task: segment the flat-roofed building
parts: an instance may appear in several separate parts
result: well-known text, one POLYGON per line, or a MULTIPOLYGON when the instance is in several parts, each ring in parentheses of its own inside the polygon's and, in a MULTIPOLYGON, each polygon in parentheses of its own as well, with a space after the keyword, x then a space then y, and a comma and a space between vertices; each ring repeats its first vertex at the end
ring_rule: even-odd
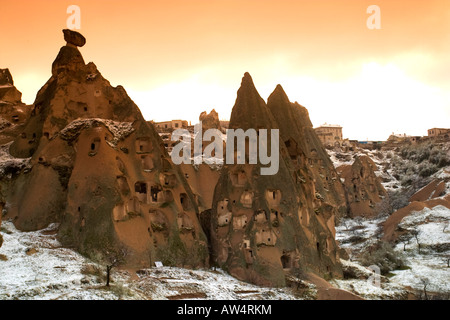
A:
POLYGON ((450 129, 442 128, 433 128, 428 130, 428 136, 431 137, 435 137, 443 135, 450 134, 450 129))
POLYGON ((338 143, 340 145, 342 144, 343 140, 342 127, 339 125, 334 125, 326 123, 314 129, 319 138, 324 146, 334 146, 338 143))

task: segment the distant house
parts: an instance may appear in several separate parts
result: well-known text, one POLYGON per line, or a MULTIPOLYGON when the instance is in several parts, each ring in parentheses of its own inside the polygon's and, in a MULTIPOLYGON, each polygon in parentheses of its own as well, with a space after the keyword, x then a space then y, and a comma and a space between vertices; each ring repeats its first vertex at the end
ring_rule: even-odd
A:
POLYGON ((174 130, 188 127, 188 121, 184 120, 170 120, 172 121, 159 122, 155 122, 154 124, 157 130, 174 130))
POLYGON ((428 130, 428 137, 436 137, 441 136, 450 135, 450 129, 442 128, 433 128, 428 130))
POLYGON ((319 138, 324 146, 334 146, 337 144, 341 145, 343 141, 342 127, 338 125, 335 125, 327 124, 326 123, 314 129, 319 138))

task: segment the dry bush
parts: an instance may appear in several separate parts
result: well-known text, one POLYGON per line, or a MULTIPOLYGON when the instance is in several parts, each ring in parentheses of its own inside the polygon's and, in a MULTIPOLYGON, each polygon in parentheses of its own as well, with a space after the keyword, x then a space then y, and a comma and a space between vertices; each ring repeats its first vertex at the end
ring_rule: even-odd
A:
POLYGON ((381 273, 384 275, 388 274, 390 271, 398 269, 406 266, 406 261, 402 253, 394 250, 393 246, 389 242, 381 241, 371 250, 366 251, 360 256, 359 260, 362 265, 366 266, 377 265, 380 269, 381 273))

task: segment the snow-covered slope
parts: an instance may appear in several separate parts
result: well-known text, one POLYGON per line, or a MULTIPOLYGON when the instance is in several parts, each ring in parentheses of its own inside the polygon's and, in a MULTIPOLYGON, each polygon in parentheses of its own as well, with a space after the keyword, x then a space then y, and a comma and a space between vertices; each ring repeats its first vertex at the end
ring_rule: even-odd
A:
MULTIPOLYGON (((450 295, 450 268, 447 263, 450 256, 450 210, 442 206, 437 206, 431 209, 426 208, 421 211, 415 212, 404 218, 398 227, 405 230, 404 240, 394 244, 394 250, 397 255, 403 257, 406 262, 406 268, 390 271, 389 282, 393 285, 398 285, 411 288, 420 294, 423 290, 425 282, 427 291, 440 294, 444 298, 450 295), (417 235, 417 241, 414 235, 415 231, 417 235)), ((340 246, 348 251, 353 263, 360 265, 359 258, 372 246, 381 240, 382 231, 380 227, 383 217, 371 219, 343 219, 336 229, 336 239, 340 242, 340 246)), ((336 281, 341 288, 350 290, 349 284, 353 286, 354 292, 361 295, 368 294, 368 298, 377 291, 366 293, 367 287, 359 288, 359 284, 352 284, 351 281, 344 282, 336 281)), ((388 299, 390 293, 386 292, 384 296, 388 299)))
POLYGON ((425 282, 427 285, 427 290, 446 294, 450 294, 450 268, 447 261, 450 257, 450 210, 442 206, 437 206, 431 209, 426 208, 421 211, 415 212, 403 219, 399 227, 405 229, 410 236, 410 238, 406 244, 401 242, 397 244, 396 249, 400 251, 405 248, 404 254, 406 255, 410 269, 392 271, 394 275, 391 280, 401 284, 410 286, 418 290, 423 290, 425 282), (417 240, 410 234, 415 232, 417 233, 417 240))
POLYGON ((239 281, 221 270, 190 270, 181 268, 165 267, 153 268, 140 270, 136 273, 125 270, 113 269, 113 282, 109 288, 105 286, 104 278, 105 266, 96 264, 70 249, 61 247, 60 243, 56 240, 56 233, 57 225, 53 224, 46 229, 34 232, 19 232, 10 221, 3 221, 1 226, 4 242, 0 250, 0 300, 11 299, 43 299, 48 300, 52 299, 89 300, 104 299, 108 300, 121 299, 150 299, 154 300, 177 299, 212 299, 217 300, 228 299, 232 300, 239 299, 282 300, 300 299, 299 295, 290 288, 283 288, 277 289, 260 287, 239 281))

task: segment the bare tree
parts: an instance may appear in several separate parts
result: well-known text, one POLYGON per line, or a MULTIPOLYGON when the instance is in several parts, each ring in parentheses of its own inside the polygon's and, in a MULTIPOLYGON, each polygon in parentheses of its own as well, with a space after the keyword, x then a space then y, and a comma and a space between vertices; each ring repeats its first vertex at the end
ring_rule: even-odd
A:
POLYGON ((357 226, 362 227, 363 227, 363 218, 360 216, 358 216, 354 218, 354 220, 357 225, 357 226))
POLYGON ((403 251, 406 251, 406 245, 408 245, 410 241, 410 238, 404 235, 404 236, 399 237, 399 241, 403 244, 403 251))
POLYGON ((111 248, 107 250, 106 251, 105 259, 106 261, 106 286, 108 286, 108 288, 110 284, 111 270, 121 264, 125 262, 128 254, 129 253, 127 248, 122 246, 118 248, 111 248))
POLYGON ((349 232, 349 225, 347 219, 343 219, 341 220, 342 226, 343 224, 347 232, 348 230, 349 232))
POLYGON ((428 297, 426 289, 430 282, 431 281, 427 278, 426 277, 422 277, 421 279, 420 277, 420 280, 423 286, 423 291, 425 300, 428 300, 428 297))
POLYGON ((419 255, 421 253, 420 250, 420 244, 419 240, 420 230, 416 229, 413 229, 411 232, 412 235, 415 239, 417 243, 418 247, 418 251, 419 255))

